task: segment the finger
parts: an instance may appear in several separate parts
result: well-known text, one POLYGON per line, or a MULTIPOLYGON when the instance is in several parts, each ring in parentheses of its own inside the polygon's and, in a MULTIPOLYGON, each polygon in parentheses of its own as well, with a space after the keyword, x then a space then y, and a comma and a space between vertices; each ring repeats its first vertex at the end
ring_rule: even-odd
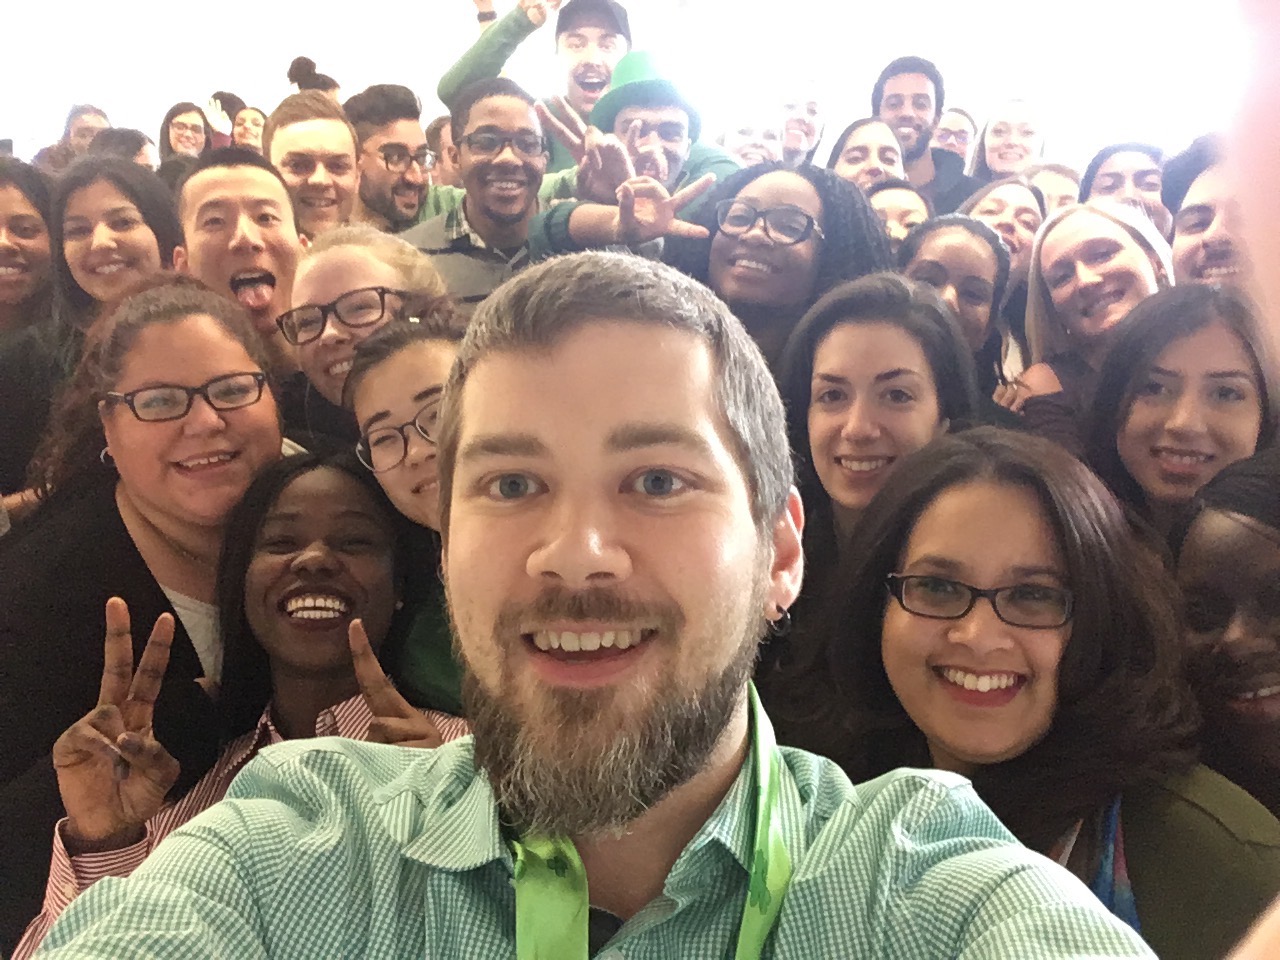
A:
POLYGON ((55 768, 63 768, 83 762, 91 757, 103 756, 114 761, 118 752, 115 743, 116 737, 125 731, 114 708, 97 708, 67 729, 55 742, 51 752, 55 768), (115 723, 111 725, 102 714, 107 710, 115 712, 115 723))
POLYGON ((711 235, 708 229, 689 222, 677 219, 673 219, 666 229, 666 235, 693 239, 706 239, 711 235))
POLYGON ((437 727, 423 714, 415 712, 414 718, 378 718, 370 726, 371 733, 376 727, 380 743, 401 744, 411 741, 426 742, 433 746, 439 746, 442 742, 442 737, 437 727))
POLYGON ((705 194, 717 181, 715 174, 707 174, 678 191, 671 197, 675 209, 682 209, 698 198, 705 194))
POLYGON ((125 700, 133 675, 133 652, 129 611, 125 601, 118 597, 112 597, 106 602, 105 613, 106 632, 104 646, 104 665, 98 705, 112 704, 119 705, 125 700))
POLYGON ((564 95, 557 95, 554 101, 565 118, 569 129, 580 139, 585 139, 588 132, 588 121, 579 114, 572 106, 564 95))
POLYGON ((573 154, 581 154, 583 138, 578 135, 556 116, 542 103, 537 103, 535 108, 544 126, 549 129, 553 136, 557 139, 573 154))
POLYGON ((129 691, 124 710, 126 726, 131 730, 150 730, 155 702, 159 694, 168 664, 175 628, 173 614, 165 613, 158 617, 141 657, 129 691))
POLYGON ((116 745, 120 753, 133 769, 144 775, 154 783, 163 787, 163 792, 167 792, 168 788, 177 778, 180 768, 178 761, 172 757, 160 742, 151 737, 145 737, 136 733, 126 732, 117 739, 116 745))
POLYGON ((634 156, 639 150, 639 141, 640 135, 643 125, 639 118, 631 122, 627 127, 624 134, 624 140, 627 150, 629 156, 634 156))
POLYGON ((358 684, 369 708, 375 717, 405 718, 419 714, 402 696, 386 676, 372 649, 361 620, 352 620, 349 629, 349 643, 358 684))

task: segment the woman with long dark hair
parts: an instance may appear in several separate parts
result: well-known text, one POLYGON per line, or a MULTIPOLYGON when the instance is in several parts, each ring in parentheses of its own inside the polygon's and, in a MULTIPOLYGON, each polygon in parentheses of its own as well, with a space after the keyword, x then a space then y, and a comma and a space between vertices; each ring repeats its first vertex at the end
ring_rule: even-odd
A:
POLYGON ((1280 378, 1266 336, 1247 297, 1230 287, 1191 285, 1161 291, 1141 303, 1130 313, 1110 349, 1099 374, 1086 435, 1086 460, 1119 498, 1167 536, 1200 488, 1227 465, 1274 445, 1280 425, 1280 378))
POLYGON ((1196 763, 1198 712, 1182 673, 1177 589, 1158 556, 1133 534, 1119 505, 1086 467, 1050 441, 991 428, 980 428, 940 439, 909 459, 863 514, 838 577, 845 603, 827 626, 826 643, 798 666, 773 711, 788 741, 837 759, 856 783, 900 766, 933 766, 962 773, 1020 841, 1066 865, 1165 959, 1222 956, 1280 889, 1280 823, 1240 788, 1196 763))
MULTIPOLYGON (((77 721, 61 737, 52 750, 66 815, 55 833, 52 875, 74 875, 77 895, 101 875, 123 876, 132 872, 167 834, 222 798, 234 775, 263 747, 287 739, 332 735, 433 747, 467 733, 466 722, 436 711, 417 718, 390 689, 368 690, 379 674, 376 660, 399 609, 409 566, 398 529, 405 523, 370 476, 349 454, 334 456, 299 454, 264 469, 230 516, 218 569, 217 600, 226 659, 218 692, 222 748, 216 765, 177 802, 164 801, 178 764, 145 728, 128 727, 144 746, 129 754, 129 780, 114 776, 111 762, 94 749, 94 714, 77 721), (360 622, 354 654, 364 672, 363 682, 355 666, 350 636, 353 622, 360 622)), ((29 928, 14 958, 28 957, 71 897, 60 889, 29 928)), ((114 599, 107 615, 108 628, 127 608, 114 599)))

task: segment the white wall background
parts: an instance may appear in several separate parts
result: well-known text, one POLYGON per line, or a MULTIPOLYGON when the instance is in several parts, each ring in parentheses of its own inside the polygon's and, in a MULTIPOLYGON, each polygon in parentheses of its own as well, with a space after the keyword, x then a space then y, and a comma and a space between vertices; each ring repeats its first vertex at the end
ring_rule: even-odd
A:
MULTIPOLYGON (((900 0, 873 4, 849 0, 628 0, 636 46, 659 53, 702 112, 711 133, 766 105, 811 88, 823 91, 830 134, 869 111, 869 88, 884 62, 910 52, 938 62, 947 82, 947 101, 982 116, 986 106, 1017 95, 1042 108, 1050 158, 1081 165, 1101 145, 1123 139, 1148 140, 1177 151, 1199 133, 1227 126, 1247 72, 1245 35, 1234 4, 1212 0, 1061 0, 1052 4, 1028 0, 900 0)), ((138 127, 154 137, 166 108, 183 99, 203 103, 214 89, 228 89, 267 111, 292 90, 284 75, 293 56, 307 55, 342 84, 344 97, 376 82, 402 82, 418 92, 434 116, 436 79, 477 34, 472 0, 421 0, 397 3, 257 0, 136 0, 116 5, 87 0, 0 0, 0 138, 13 137, 17 156, 26 157, 59 137, 69 104, 89 101, 106 109, 115 125, 138 127)), ((537 95, 560 89, 550 27, 528 40, 507 71, 537 95)), ((515 0, 497 0, 501 13, 515 0)))

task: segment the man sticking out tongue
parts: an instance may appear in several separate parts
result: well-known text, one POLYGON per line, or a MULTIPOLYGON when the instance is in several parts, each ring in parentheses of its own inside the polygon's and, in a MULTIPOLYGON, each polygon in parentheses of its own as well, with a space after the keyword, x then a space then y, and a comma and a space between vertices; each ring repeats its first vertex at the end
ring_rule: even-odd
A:
POLYGON ((194 276, 248 311, 267 348, 275 375, 283 375, 299 369, 291 347, 285 342, 274 320, 289 307, 294 273, 302 247, 289 194, 279 172, 260 155, 240 147, 228 147, 212 151, 199 159, 182 185, 179 194, 179 216, 183 231, 183 243, 174 250, 175 270, 194 276))

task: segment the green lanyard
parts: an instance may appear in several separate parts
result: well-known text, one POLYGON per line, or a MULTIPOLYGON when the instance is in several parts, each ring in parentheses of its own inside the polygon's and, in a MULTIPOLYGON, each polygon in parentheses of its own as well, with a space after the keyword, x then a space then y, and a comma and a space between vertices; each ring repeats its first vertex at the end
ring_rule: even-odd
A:
MULTIPOLYGON (((525 837, 511 843, 515 859, 517 960, 587 960, 589 902, 587 876, 577 850, 568 838, 525 837)), ((781 761, 770 722, 764 713, 753 685, 748 689, 753 732, 749 759, 756 782, 757 794, 754 841, 747 898, 743 911, 735 955, 736 960, 759 960, 778 913, 793 871, 777 814, 781 761)))

